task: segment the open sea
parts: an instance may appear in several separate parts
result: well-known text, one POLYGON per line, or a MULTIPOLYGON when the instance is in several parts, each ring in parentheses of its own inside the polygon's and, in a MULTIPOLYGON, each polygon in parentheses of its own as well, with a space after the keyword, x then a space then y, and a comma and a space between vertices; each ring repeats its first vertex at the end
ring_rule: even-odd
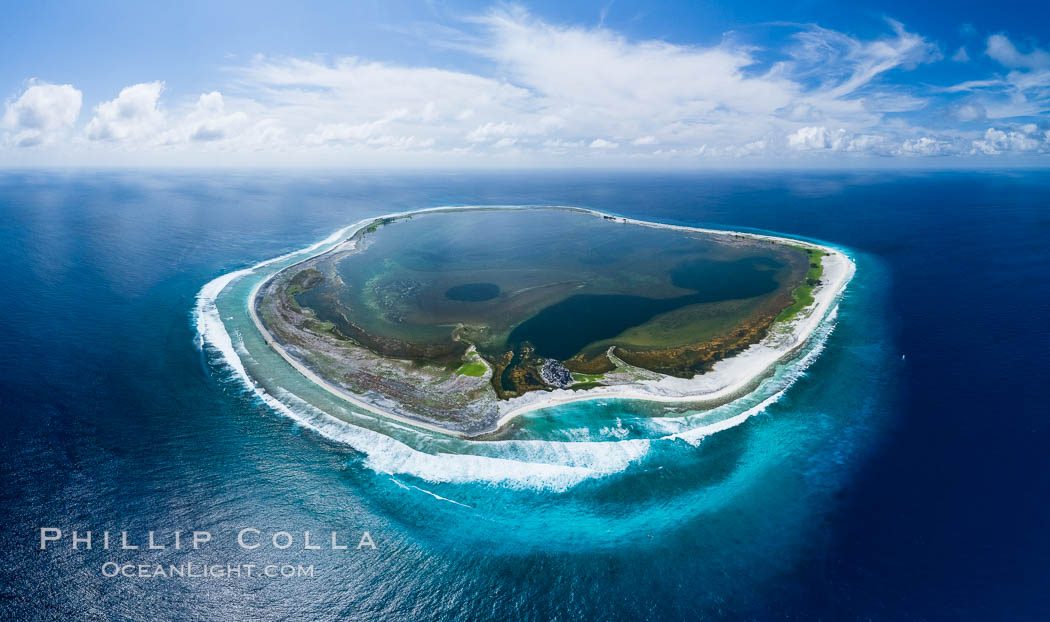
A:
POLYGON ((358 619, 363 620, 1050 620, 1050 422, 1045 396, 1050 345, 1050 172, 770 172, 685 174, 556 172, 448 173, 0 171, 0 620, 358 619), (849 254, 858 269, 837 309, 807 347, 743 400, 712 412, 688 413, 623 401, 577 403, 527 415, 497 442, 480 443, 444 438, 339 410, 266 348, 245 318, 247 295, 255 283, 332 234, 366 217, 439 205, 575 205, 650 221, 779 234, 831 244, 849 254), (313 567, 313 576, 107 576, 107 568, 187 565, 313 567), (70 531, 126 532, 139 549, 71 547, 70 531), (212 533, 200 548, 172 545, 173 531, 212 533), (40 550, 40 528, 62 528, 65 538, 40 550), (239 547, 236 534, 247 527, 260 547, 239 547), (270 536, 287 531, 293 545, 280 549, 270 536), (165 549, 146 549, 151 529, 165 549), (321 549, 304 548, 304 530, 321 549), (331 531, 348 550, 331 548, 331 531))

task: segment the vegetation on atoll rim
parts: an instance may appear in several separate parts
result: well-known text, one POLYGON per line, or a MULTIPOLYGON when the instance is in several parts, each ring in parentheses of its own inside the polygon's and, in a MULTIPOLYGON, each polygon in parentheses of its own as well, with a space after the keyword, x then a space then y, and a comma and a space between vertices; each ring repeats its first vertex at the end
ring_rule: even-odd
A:
POLYGON ((324 334, 329 335, 336 339, 343 341, 348 341, 347 337, 340 332, 334 323, 322 321, 310 318, 304 322, 304 328, 309 331, 318 334, 324 334))
POLYGON ((476 361, 466 363, 458 368, 456 371, 456 375, 461 375, 475 377, 483 377, 488 367, 482 362, 476 361))
POLYGON ((398 220, 409 220, 413 217, 410 213, 405 215, 379 218, 368 225, 363 231, 363 233, 373 233, 380 227, 394 222, 398 220))
POLYGON ((809 267, 804 281, 792 291, 793 303, 784 309, 776 318, 777 322, 788 320, 792 318, 815 301, 812 291, 820 282, 823 272, 822 259, 825 254, 823 250, 792 245, 792 247, 807 253, 809 257, 809 267))
POLYGON ((321 283, 324 279, 323 274, 318 270, 314 268, 307 268, 294 275, 284 290, 288 305, 297 312, 302 310, 295 298, 299 294, 311 289, 321 283))
POLYGON ((604 378, 604 374, 595 374, 573 373, 572 376, 573 380, 578 383, 596 383, 604 378))
POLYGON ((569 388, 574 391, 585 390, 598 387, 607 386, 600 382, 583 382, 571 385, 569 388))
POLYGON ((291 280, 285 290, 288 296, 295 296, 316 286, 323 280, 323 274, 315 268, 307 268, 297 273, 291 280))

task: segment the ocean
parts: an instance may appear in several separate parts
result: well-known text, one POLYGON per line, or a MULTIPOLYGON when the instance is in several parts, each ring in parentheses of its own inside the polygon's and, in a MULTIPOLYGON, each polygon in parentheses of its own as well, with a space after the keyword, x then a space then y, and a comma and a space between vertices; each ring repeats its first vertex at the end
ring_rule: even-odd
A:
POLYGON ((1030 620, 1050 617, 1050 502, 1050 426, 1041 394, 1050 335, 1050 173, 1039 171, 950 172, 723 172, 711 173, 493 172, 9 171, 0 173, 1 435, 0 619, 623 620, 713 619, 932 620, 1030 620), (713 413, 685 414, 631 402, 585 402, 530 414, 505 437, 489 444, 450 440, 346 413, 353 425, 321 415, 307 382, 274 360, 240 314, 257 269, 219 290, 217 278, 308 247, 369 216, 439 205, 574 205, 664 223, 780 234, 834 245, 853 257, 858 270, 832 319, 798 358, 784 365, 749 398, 713 413), (240 576, 193 576, 193 568, 240 567, 240 576), (122 531, 139 549, 100 546, 103 530, 118 542, 122 531), (71 531, 94 532, 94 547, 72 547, 71 531), (196 550, 186 543, 194 530, 212 536, 196 550), (277 576, 249 575, 246 566, 278 568, 277 576), (41 528, 63 531, 41 551, 41 528), (190 576, 157 576, 154 569, 188 568, 190 576), (280 576, 284 568, 311 569, 313 575, 280 576), (165 549, 147 549, 150 530, 165 549))

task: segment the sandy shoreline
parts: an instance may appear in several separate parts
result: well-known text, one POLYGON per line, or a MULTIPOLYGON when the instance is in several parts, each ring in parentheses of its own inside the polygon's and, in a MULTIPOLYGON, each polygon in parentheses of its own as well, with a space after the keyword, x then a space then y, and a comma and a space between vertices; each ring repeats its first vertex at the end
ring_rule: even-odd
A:
MULTIPOLYGON (((686 402, 700 405, 724 403, 746 394, 777 364, 802 346, 835 306, 855 270, 853 262, 841 252, 830 247, 785 237, 656 223, 617 216, 590 209, 566 206, 541 206, 569 209, 637 225, 719 235, 737 236, 820 249, 824 252, 822 283, 813 290, 814 302, 791 320, 775 325, 768 336, 737 355, 718 362, 710 372, 688 379, 665 376, 659 380, 643 380, 627 385, 597 387, 582 393, 564 389, 547 392, 533 392, 499 403, 500 417, 492 426, 475 434, 469 434, 387 411, 329 383, 297 360, 275 341, 256 315, 255 303, 259 290, 279 273, 328 251, 312 254, 262 280, 252 288, 247 301, 251 319, 267 344, 304 376, 328 392, 368 412, 402 423, 433 432, 464 438, 471 438, 495 432, 520 415, 533 411, 567 403, 593 400, 626 399, 660 402, 686 402)), ((377 220, 421 213, 489 208, 528 209, 522 206, 480 206, 476 207, 438 207, 388 214, 363 220, 342 230, 343 244, 361 230, 377 220)))

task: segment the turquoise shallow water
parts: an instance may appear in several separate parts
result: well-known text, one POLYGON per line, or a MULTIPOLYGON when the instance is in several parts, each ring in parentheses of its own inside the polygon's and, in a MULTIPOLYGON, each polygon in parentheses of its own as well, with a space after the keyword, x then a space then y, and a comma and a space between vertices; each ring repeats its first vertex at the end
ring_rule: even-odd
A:
POLYGON ((1050 177, 1033 173, 988 174, 478 175, 96 173, 6 173, 0 176, 0 290, 7 296, 0 335, 0 401, 5 433, 0 436, 0 556, 0 618, 7 619, 672 619, 1043 619, 1048 612, 1043 586, 1049 571, 1046 429, 1038 357, 1048 349, 1046 207, 1050 177), (357 426, 329 422, 281 387, 319 401, 293 372, 274 363, 243 320, 248 278, 218 297, 217 307, 250 377, 291 411, 260 399, 216 349, 199 341, 194 312, 201 288, 215 278, 322 240, 338 227, 373 215, 437 204, 574 203, 650 220, 810 236, 840 245, 855 258, 858 270, 820 353, 808 366, 789 365, 747 402, 694 418, 633 402, 581 403, 529 414, 499 442, 480 445, 445 439, 344 412, 357 426), (216 539, 201 551, 38 550, 35 530, 49 524, 68 529, 158 530, 209 529, 216 539), (316 577, 295 579, 115 580, 101 576, 100 566, 109 561, 161 563, 302 563, 316 566, 316 577), (369 530, 377 551, 240 549, 233 536, 246 525, 264 531, 340 531, 345 542, 369 530), (751 413, 745 421, 692 443, 662 437, 751 413))

